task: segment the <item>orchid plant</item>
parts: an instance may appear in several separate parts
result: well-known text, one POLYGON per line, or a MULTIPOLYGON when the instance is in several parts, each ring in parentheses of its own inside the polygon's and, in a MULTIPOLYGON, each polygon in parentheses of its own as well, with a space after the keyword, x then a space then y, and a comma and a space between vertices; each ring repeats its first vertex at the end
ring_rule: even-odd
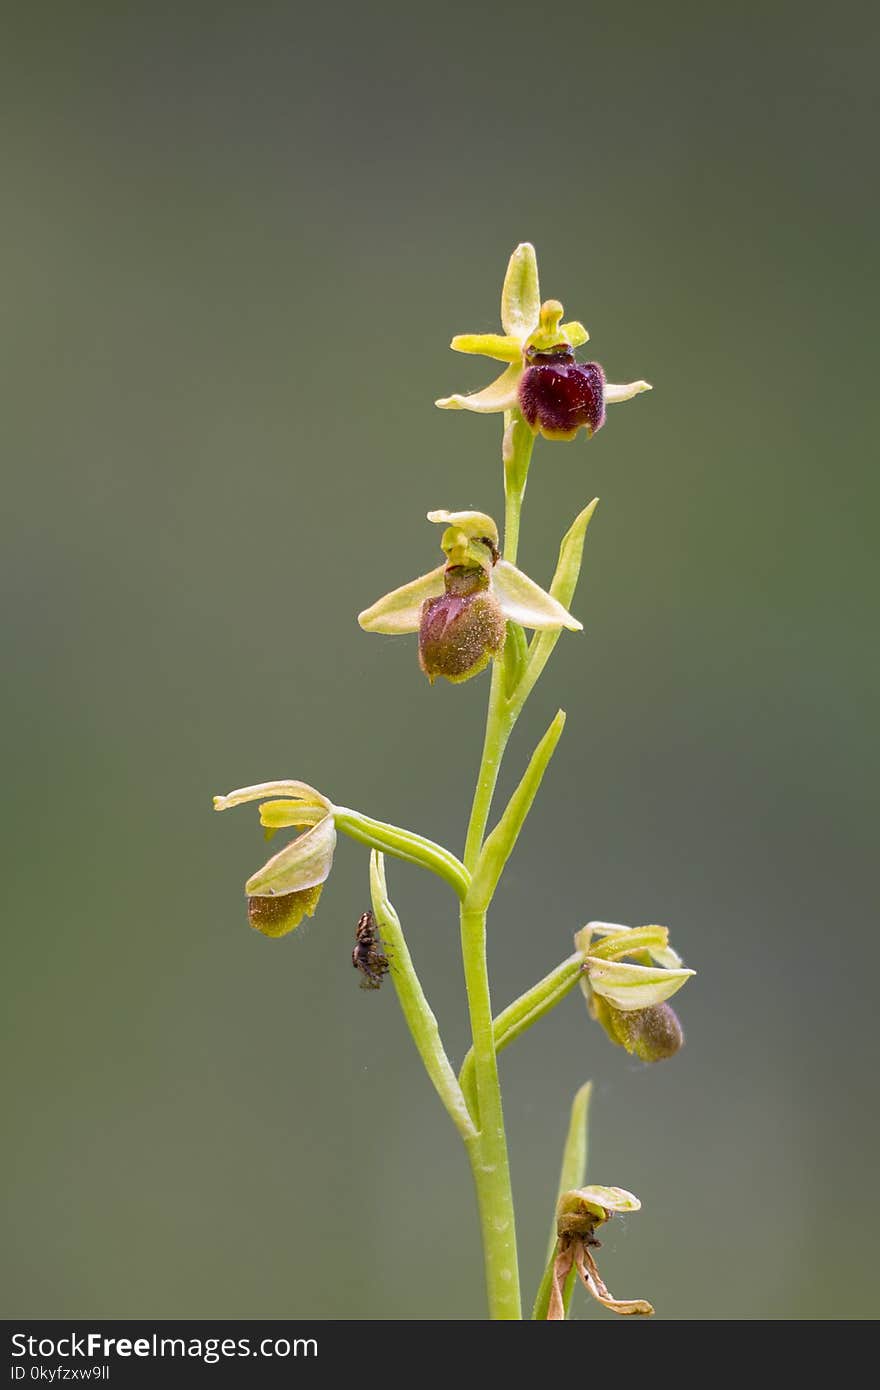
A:
MULTIPOLYGON (((610 386, 600 365, 574 357, 590 336, 579 321, 564 322, 559 300, 541 302, 535 250, 523 242, 510 257, 501 296, 502 333, 453 337, 453 350, 490 357, 507 365, 496 381, 476 394, 456 394, 436 401, 441 408, 503 415, 504 531, 486 512, 432 510, 427 520, 444 528, 440 540, 443 563, 376 600, 357 620, 366 632, 418 635, 418 665, 430 681, 466 682, 492 666, 484 742, 462 857, 422 836, 336 803, 304 781, 284 780, 260 783, 214 798, 217 811, 256 801, 267 838, 286 828, 300 832, 248 879, 245 887, 250 925, 267 937, 284 937, 315 911, 333 863, 338 831, 368 848, 373 927, 359 938, 388 971, 426 1072, 463 1141, 472 1168, 480 1216, 490 1317, 519 1320, 522 1308, 513 1201, 497 1056, 580 985, 591 1017, 600 1023, 610 1040, 648 1063, 675 1055, 683 1041, 682 1027, 668 1000, 692 974, 669 944, 667 928, 591 922, 574 934, 575 951, 514 1002, 493 1015, 487 964, 487 918, 494 895, 563 730, 566 715, 560 709, 536 747, 522 778, 490 831, 489 822, 499 770, 510 735, 563 630, 579 632, 583 625, 570 613, 596 498, 580 512, 563 538, 553 579, 546 590, 516 567, 522 507, 536 436, 553 441, 592 437, 605 422, 605 407, 651 389, 646 381, 610 386), (462 955, 473 1043, 456 1074, 421 984, 387 884, 386 855, 415 864, 443 879, 458 899, 462 955)), ((577 1277, 599 1303, 619 1314, 650 1315, 651 1303, 612 1298, 594 1261, 595 1231, 616 1213, 637 1211, 639 1200, 621 1188, 585 1184, 588 1083, 576 1095, 572 1107, 546 1267, 532 1310, 535 1319, 565 1319, 577 1277)))

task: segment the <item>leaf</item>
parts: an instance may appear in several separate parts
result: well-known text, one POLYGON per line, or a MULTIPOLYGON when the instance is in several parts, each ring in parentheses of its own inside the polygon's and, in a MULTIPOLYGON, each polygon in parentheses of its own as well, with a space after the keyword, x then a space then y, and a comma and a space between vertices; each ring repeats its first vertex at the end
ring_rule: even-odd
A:
MULTIPOLYGON (((553 1287, 554 1266, 557 1246, 556 1207, 563 1194, 574 1188, 578 1188, 585 1182, 588 1153, 588 1114, 593 1082, 586 1082, 576 1093, 572 1103, 568 1131, 564 1145, 559 1182, 549 1245, 547 1266, 537 1293, 532 1315, 534 1320, 546 1320, 553 1287)), ((567 1316, 575 1281, 575 1271, 572 1267, 566 1279, 562 1295, 564 1311, 567 1316)))

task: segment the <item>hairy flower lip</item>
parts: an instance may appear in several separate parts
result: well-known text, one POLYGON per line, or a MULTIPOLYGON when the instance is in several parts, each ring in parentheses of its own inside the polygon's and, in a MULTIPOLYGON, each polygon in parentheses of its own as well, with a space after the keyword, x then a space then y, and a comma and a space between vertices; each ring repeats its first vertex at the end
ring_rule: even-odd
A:
POLYGON ((446 572, 446 592, 439 597, 426 599, 421 610, 418 651, 421 669, 431 682, 439 675, 453 683, 460 683, 480 673, 503 648, 506 634, 506 621, 499 603, 491 591, 488 574, 481 567, 464 571, 453 565, 446 572))
POLYGON ((312 917, 317 907, 323 888, 323 883, 310 888, 282 894, 248 895, 248 918, 250 926, 268 938, 276 939, 287 935, 298 927, 305 916, 312 917))
POLYGON ((683 1028, 676 1012, 667 1001, 639 1010, 618 1010, 600 995, 595 995, 593 1001, 595 1016, 611 1039, 644 1062, 654 1063, 673 1057, 681 1048, 685 1041, 683 1028))
POLYGON ((520 410, 533 433, 540 433, 547 439, 572 440, 583 427, 589 437, 598 432, 605 422, 604 371, 598 363, 577 363, 573 356, 555 353, 537 354, 525 369, 520 381, 518 395, 520 410))

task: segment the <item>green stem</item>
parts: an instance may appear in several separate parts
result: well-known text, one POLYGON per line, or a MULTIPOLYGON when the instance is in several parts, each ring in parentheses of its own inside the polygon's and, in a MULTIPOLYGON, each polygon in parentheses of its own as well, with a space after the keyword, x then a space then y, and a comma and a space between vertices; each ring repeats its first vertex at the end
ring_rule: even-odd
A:
POLYGON ((518 548, 520 518, 534 443, 534 436, 518 410, 506 412, 503 457, 505 477, 505 533, 504 558, 512 564, 516 563, 518 548))
POLYGON ((502 759, 513 724, 506 708, 504 667, 502 661, 493 662, 486 730, 482 755, 465 845, 464 864, 468 872, 472 874, 479 859, 502 759))
MULTIPOLYGON (((473 872, 480 854, 502 759, 511 731, 525 700, 519 701, 515 709, 509 707, 506 695, 503 663, 495 661, 493 668, 484 744, 464 853, 464 863, 469 873, 473 872)), ((517 410, 507 414, 503 449, 505 482, 505 516, 504 559, 513 564, 517 557, 521 510, 535 438, 517 410)))
POLYGON ((461 911, 462 951, 472 1030, 479 1132, 468 1148, 476 1189, 482 1232, 490 1318, 495 1319, 521 1319, 521 1308, 513 1201, 494 1037, 486 955, 486 912, 481 910, 469 911, 464 904, 461 911))
MULTIPOLYGON (((478 1137, 467 1146, 474 1177, 481 1223, 490 1316, 494 1319, 518 1319, 522 1317, 513 1200, 496 1053, 486 951, 486 911, 484 905, 470 905, 466 898, 461 907, 462 956, 472 1032, 476 1101, 479 1129, 478 1137)), ((502 758, 514 720, 506 705, 504 664, 498 660, 493 667, 484 744, 466 839, 464 867, 472 875, 479 859, 502 758)), ((534 439, 516 410, 507 417, 503 452, 505 472, 506 511, 504 557, 512 563, 516 560, 521 508, 534 439)))
POLYGON ((520 514, 525 487, 524 482, 520 491, 509 490, 506 495, 505 510, 505 549, 504 558, 510 560, 510 563, 515 563, 518 550, 520 514))

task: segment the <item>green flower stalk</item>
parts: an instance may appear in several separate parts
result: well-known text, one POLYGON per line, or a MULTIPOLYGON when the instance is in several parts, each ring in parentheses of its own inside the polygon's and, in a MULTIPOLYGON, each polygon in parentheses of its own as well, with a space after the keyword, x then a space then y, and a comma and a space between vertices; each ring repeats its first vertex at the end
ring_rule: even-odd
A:
MULTIPOLYGON (((582 323, 566 320, 559 300, 541 301, 535 248, 523 242, 510 257, 501 297, 502 334, 464 334, 452 339, 453 350, 492 358, 505 366, 497 381, 477 392, 437 400, 441 408, 503 415, 504 534, 488 512, 431 510, 427 520, 441 527, 442 564, 384 595, 362 611, 357 621, 367 633, 417 636, 418 664, 426 678, 460 685, 491 670, 483 747, 461 857, 420 834, 337 803, 305 782, 287 779, 250 785, 214 799, 217 811, 256 801, 267 839, 284 830, 295 834, 245 881, 248 921, 263 937, 284 938, 317 911, 341 834, 369 850, 370 912, 359 914, 351 960, 371 993, 389 977, 425 1072, 463 1142, 473 1175, 481 1226, 489 1315, 495 1319, 522 1318, 516 1226, 498 1056, 580 986, 591 1014, 613 1041, 647 1062, 674 1055, 683 1042, 683 1029, 668 1000, 692 975, 669 945, 666 929, 591 922, 575 934, 575 951, 498 1014, 493 1012, 486 950, 489 916, 497 887, 519 842, 566 723, 560 709, 535 747, 506 806, 492 816, 499 772, 510 736, 563 631, 580 632, 583 624, 571 612, 596 498, 584 507, 561 540, 555 571, 546 589, 516 566, 522 511, 536 438, 555 441, 593 436, 605 423, 606 407, 651 389, 646 381, 611 386, 598 362, 579 361, 575 354, 590 338, 582 323), (471 1044, 457 1076, 414 964, 410 944, 389 895, 385 856, 416 865, 442 879, 456 897, 471 1044)), ((535 1305, 535 1318, 564 1319, 577 1278, 603 1306, 621 1314, 651 1314, 649 1302, 613 1299, 595 1266, 596 1231, 617 1213, 638 1210, 638 1200, 621 1188, 585 1185, 588 1084, 575 1097, 564 1155, 548 1262, 535 1305)), ((551 880, 552 863, 540 871, 551 880)))

